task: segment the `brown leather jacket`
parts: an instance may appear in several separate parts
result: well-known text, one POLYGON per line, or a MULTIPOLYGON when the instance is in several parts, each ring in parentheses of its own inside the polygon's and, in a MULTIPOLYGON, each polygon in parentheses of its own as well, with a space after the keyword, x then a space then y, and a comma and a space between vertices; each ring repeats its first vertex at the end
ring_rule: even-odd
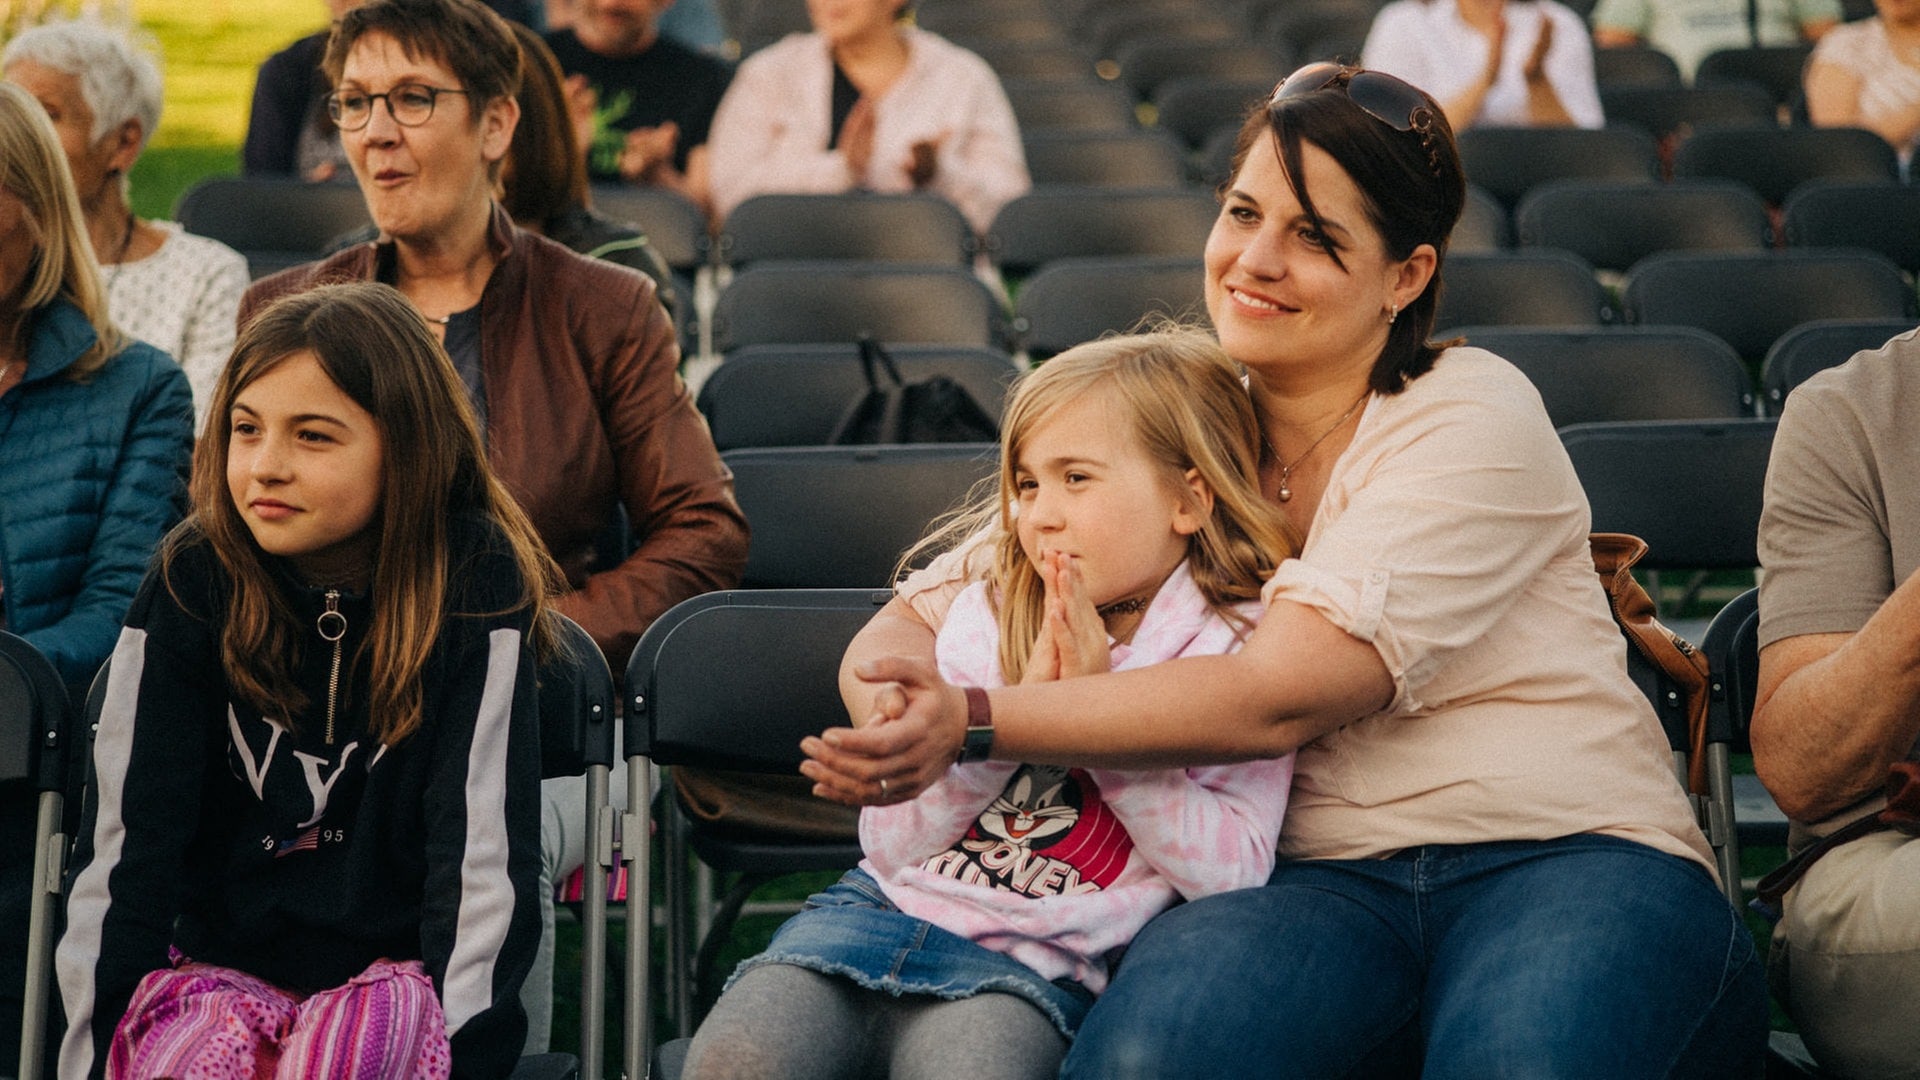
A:
MULTIPOLYGON (((500 259, 481 298, 481 339, 490 462, 529 515, 573 590, 556 604, 590 632, 619 673, 641 632, 669 607, 695 594, 737 585, 747 560, 747 524, 733 496, 732 480, 677 371, 679 356, 675 332, 655 296, 655 284, 639 272, 576 254, 560 245, 515 227, 496 204, 489 239, 500 259), (636 547, 617 565, 599 566, 595 544, 605 535, 618 505, 625 505, 636 547)), ((329 282, 394 279, 393 245, 368 242, 255 282, 242 301, 240 323, 277 297, 329 282)))

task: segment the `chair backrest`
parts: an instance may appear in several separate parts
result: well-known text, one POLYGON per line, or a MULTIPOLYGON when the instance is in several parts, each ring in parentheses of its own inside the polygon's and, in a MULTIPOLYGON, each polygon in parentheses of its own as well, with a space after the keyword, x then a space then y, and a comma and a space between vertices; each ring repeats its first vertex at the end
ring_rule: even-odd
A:
POLYGON ((1289 57, 1273 49, 1252 44, 1174 39, 1138 39, 1122 47, 1116 57, 1119 80, 1140 100, 1156 99, 1162 88, 1175 80, 1200 76, 1243 83, 1265 83, 1268 93, 1287 72, 1289 57))
POLYGON ((670 268, 683 273, 695 269, 707 260, 709 248, 707 221, 699 207, 683 195, 665 188, 606 184, 593 185, 590 196, 593 207, 609 217, 640 229, 670 268))
POLYGON ((1154 96, 1156 126, 1178 138, 1187 148, 1199 148, 1223 128, 1237 130, 1250 109, 1273 91, 1273 81, 1240 79, 1202 74, 1170 79, 1161 84, 1154 96))
POLYGON ((1630 533, 1646 541, 1650 551, 1640 565, 1648 569, 1750 569, 1758 563, 1755 547, 1765 472, 1776 422, 1770 419, 1733 419, 1714 421, 1646 421, 1576 424, 1560 430, 1561 438, 1591 504, 1593 531, 1630 533))
POLYGON ((573 619, 554 611, 561 649, 539 665, 537 672, 543 777, 578 776, 590 765, 614 765, 613 719, 618 694, 608 662, 590 635, 573 619))
POLYGON ((1051 81, 1092 78, 1094 72, 1093 65, 1085 56, 1065 44, 1048 43, 1011 42, 968 36, 953 40, 981 56, 1002 80, 1036 80, 1051 81))
POLYGON ((1521 201, 1515 215, 1520 244, 1569 250, 1599 269, 1623 272, 1644 257, 1661 251, 1702 249, 1763 251, 1768 247, 1769 223, 1766 206, 1752 191, 1732 181, 1694 180, 1660 184, 1565 179, 1535 187, 1521 201))
POLYGON ((1505 251, 1512 248, 1515 240, 1512 216, 1504 205, 1476 185, 1468 184, 1461 217, 1449 239, 1448 253, 1505 251))
POLYGON ((625 752, 646 755, 657 763, 792 775, 800 761, 799 740, 848 720, 836 683, 840 660, 852 638, 892 596, 890 589, 833 589, 829 590, 738 590, 707 593, 682 602, 658 618, 641 637, 626 670, 625 752))
POLYGON ((936 517, 961 505, 974 484, 997 469, 997 443, 751 448, 726 451, 721 457, 734 472, 736 496, 753 534, 742 585, 753 588, 808 588, 887 587, 900 556, 924 535, 936 517))
POLYGON ((1795 325, 1816 319, 1849 318, 1901 319, 1914 315, 1915 295, 1897 267, 1880 255, 1849 249, 1791 249, 1774 252, 1668 252, 1647 257, 1630 269, 1621 292, 1629 320, 1642 324, 1679 324, 1703 329, 1722 338, 1756 369, 1772 343, 1795 325))
POLYGON ((750 197, 731 210, 717 237, 717 261, 738 267, 770 260, 855 260, 864 262, 962 266, 972 257, 972 231, 962 213, 946 199, 930 193, 875 194, 867 191, 829 194, 767 194, 750 197))
POLYGON ((1446 262, 1436 321, 1437 330, 1466 325, 1507 325, 1596 326, 1611 320, 1612 314, 1591 266, 1572 254, 1548 249, 1520 250, 1450 255, 1446 262))
POLYGON ((722 352, 760 343, 851 342, 868 335, 885 344, 930 343, 987 346, 997 343, 1000 320, 999 303, 977 278, 957 266, 906 266, 883 264, 783 261, 748 267, 737 274, 717 299, 713 322, 713 345, 722 352))
POLYGON ((1778 415, 1791 391, 1816 373, 1843 364, 1858 352, 1880 348, 1893 338, 1914 331, 1915 319, 1844 319, 1816 320, 1798 325, 1781 335, 1768 350, 1761 368, 1761 388, 1768 411, 1778 415))
POLYGON ((1015 44, 1066 44, 1063 28, 1043 12, 1036 10, 1019 15, 989 9, 982 11, 967 5, 928 5, 915 10, 916 24, 945 37, 969 40, 992 40, 1015 44))
MULTIPOLYGON (((851 404, 869 389, 855 342, 805 345, 755 345, 737 350, 707 378, 700 390, 697 404, 707 419, 716 446, 723 451, 742 447, 823 446, 851 404)), ((999 416, 1008 387, 1020 372, 1008 354, 989 348, 930 345, 903 345, 887 349, 909 384, 938 375, 953 379, 992 415, 999 416)))
POLYGON ((1753 46, 1717 50, 1703 57, 1695 73, 1695 83, 1706 85, 1733 82, 1749 83, 1764 89, 1778 106, 1790 106, 1802 93, 1802 78, 1812 47, 1806 43, 1780 46, 1753 46))
POLYGON ((1920 269, 1920 187, 1874 181, 1816 180, 1800 184, 1787 198, 1783 213, 1783 229, 1786 243, 1791 246, 1863 248, 1881 253, 1910 274, 1920 269))
POLYGON ((1470 345, 1489 350, 1519 367, 1537 387, 1554 426, 1606 421, 1744 418, 1755 415, 1755 400, 1748 371, 1730 347, 1708 333, 1685 327, 1619 327, 1591 330, 1561 328, 1487 327, 1461 330, 1470 345))
POLYGON ((1176 188, 1186 183, 1185 166, 1179 146, 1168 136, 1156 131, 1115 132, 1043 131, 1027 135, 1023 141, 1028 170, 1034 185, 1055 185, 1159 189, 1176 188))
POLYGON ((1140 41, 1173 39, 1200 42, 1229 43, 1244 30, 1232 19, 1207 5, 1178 8, 1137 8, 1122 4, 1098 5, 1084 22, 1083 46, 1097 59, 1115 61, 1130 46, 1140 41))
POLYGON ((1899 178, 1896 152, 1879 135, 1861 128, 1833 127, 1717 126, 1699 129, 1677 146, 1673 162, 1674 178, 1717 177, 1746 183, 1771 205, 1783 205, 1792 189, 1809 180, 1827 178, 1893 182, 1899 178))
POLYGON ((1360 44, 1364 41, 1379 5, 1368 3, 1277 4, 1270 8, 1260 32, 1264 41, 1275 49, 1286 49, 1302 63, 1319 60, 1343 59, 1357 64, 1360 44))
POLYGON ((1659 178, 1659 159, 1654 141, 1646 132, 1631 128, 1548 128, 1474 127, 1458 134, 1459 146, 1467 178, 1510 207, 1515 206, 1529 189, 1551 180, 1578 178, 1652 182, 1659 178))
POLYGON ((338 241, 366 227, 372 222, 358 187, 350 182, 310 183, 292 178, 219 176, 199 180, 180 197, 173 210, 174 218, 189 232, 223 242, 247 257, 253 278, 319 258, 338 241))
POLYGON ((1052 262, 1024 283, 1018 297, 1014 328, 1025 351, 1036 361, 1105 334, 1126 332, 1151 315, 1165 315, 1184 321, 1205 318, 1203 264, 1196 258, 1155 258, 1065 259, 1052 262))
POLYGON ((1212 196, 1199 190, 1125 191, 1087 188, 1033 190, 1003 206, 989 231, 988 255, 1006 274, 1024 275, 1051 261, 1071 257, 1150 256, 1199 258, 1219 209, 1212 196))
POLYGON ((1127 94, 1116 86, 1091 80, 1005 79, 1002 84, 1021 131, 1026 134, 1042 130, 1129 131, 1133 125, 1133 107, 1127 94))
POLYGON ((1768 92, 1748 83, 1727 83, 1710 86, 1600 86, 1600 95, 1604 114, 1610 125, 1630 125, 1642 129, 1657 139, 1666 139, 1703 125, 1770 125, 1775 123, 1775 106, 1768 92))
POLYGON ((1594 72, 1596 84, 1601 91, 1624 87, 1681 87, 1683 81, 1678 65, 1667 53, 1649 45, 1599 48, 1594 51, 1594 72))

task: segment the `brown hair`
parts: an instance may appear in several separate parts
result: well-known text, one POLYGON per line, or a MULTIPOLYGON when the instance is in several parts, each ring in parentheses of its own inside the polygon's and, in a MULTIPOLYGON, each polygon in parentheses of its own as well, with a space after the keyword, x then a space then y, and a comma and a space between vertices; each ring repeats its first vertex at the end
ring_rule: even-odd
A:
MULTIPOLYGON (((1432 245, 1436 253, 1435 269, 1423 293, 1399 312, 1370 374, 1370 389, 1381 394, 1395 394, 1429 369, 1446 343, 1431 343, 1448 239, 1461 214, 1465 198, 1465 177, 1453 133, 1439 105, 1422 92, 1428 114, 1421 128, 1401 132, 1369 114, 1347 97, 1346 83, 1363 69, 1344 70, 1320 90, 1255 107, 1246 118, 1236 142, 1230 176, 1237 176, 1262 135, 1271 131, 1289 185, 1315 229, 1325 228, 1305 184, 1300 145, 1309 141, 1330 155, 1360 190, 1371 224, 1382 237, 1389 258, 1404 260, 1421 244, 1432 245)), ((1338 252, 1329 252, 1341 267, 1338 252)))
POLYGON ((522 78, 517 96, 522 113, 513 135, 503 176, 504 188, 503 204, 514 221, 543 230, 547 221, 567 208, 586 205, 589 196, 587 171, 565 100, 563 74, 556 58, 540 36, 525 26, 513 24, 511 28, 522 52, 522 78))
POLYGON ((50 120, 39 102, 15 84, 0 82, 0 188, 22 201, 34 248, 31 264, 22 287, 21 306, 30 312, 64 298, 75 306, 93 329, 97 340, 62 374, 73 382, 86 382, 121 350, 125 340, 110 320, 107 301, 65 154, 50 120))
POLYGON ((1214 609, 1232 621, 1240 621, 1228 606, 1254 598, 1279 562, 1294 553, 1295 543, 1277 508, 1261 495, 1258 478, 1259 426, 1242 374, 1208 331, 1168 324, 1149 332, 1107 337, 1066 350, 1022 378, 1013 391, 1002 427, 1000 469, 995 482, 966 509, 944 522, 907 557, 991 528, 1002 670, 1008 683, 1019 682, 1044 622, 1042 579, 1021 546, 1014 524, 1018 503, 1016 465, 1035 429, 1065 404, 1105 393, 1120 406, 1135 439, 1184 501, 1194 498, 1184 475, 1194 469, 1213 495, 1213 510, 1188 542, 1187 562, 1193 581, 1214 609))
POLYGON ((477 420, 453 365, 417 311, 400 293, 382 284, 354 283, 318 287, 274 302, 244 327, 211 399, 209 431, 195 454, 189 523, 171 535, 161 555, 164 573, 185 543, 203 535, 233 583, 221 635, 222 661, 240 698, 289 724, 308 702, 295 680, 300 634, 291 607, 231 497, 226 479, 230 443, 221 433, 237 397, 246 387, 293 355, 311 353, 334 384, 375 418, 383 440, 381 500, 373 565, 371 628, 355 664, 371 676, 369 732, 383 744, 399 743, 418 728, 422 715, 420 676, 448 615, 498 614, 447 611, 451 560, 449 520, 477 512, 498 526, 519 566, 524 592, 512 610, 532 608, 535 643, 545 655, 557 639, 545 616, 546 598, 558 589, 559 573, 524 513, 489 469, 477 420))
POLYGON ((332 28, 321 67, 331 84, 338 87, 350 49, 363 37, 380 33, 393 39, 409 59, 429 58, 446 66, 469 94, 476 124, 486 105, 516 95, 522 75, 521 51, 506 20, 476 0, 375 0, 346 13, 332 28))

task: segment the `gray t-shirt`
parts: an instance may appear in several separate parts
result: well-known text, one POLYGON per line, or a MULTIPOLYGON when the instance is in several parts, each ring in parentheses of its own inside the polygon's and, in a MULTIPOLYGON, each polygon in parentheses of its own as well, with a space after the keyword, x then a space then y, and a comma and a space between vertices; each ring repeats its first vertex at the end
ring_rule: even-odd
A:
MULTIPOLYGON (((1811 378, 1788 397, 1770 459, 1757 547, 1762 566, 1759 637, 1761 647, 1798 635, 1857 632, 1920 564, 1920 427, 1913 412, 1920 399, 1920 330, 1915 330, 1811 378)), ((1815 825, 1810 833, 1796 823, 1790 833, 1790 848, 1799 848, 1812 838, 1884 804, 1873 798, 1815 825)))

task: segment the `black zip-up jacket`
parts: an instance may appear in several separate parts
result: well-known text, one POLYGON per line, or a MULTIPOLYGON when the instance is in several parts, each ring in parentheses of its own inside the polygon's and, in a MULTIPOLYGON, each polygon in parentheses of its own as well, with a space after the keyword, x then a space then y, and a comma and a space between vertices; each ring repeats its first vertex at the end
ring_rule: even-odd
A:
POLYGON ((525 1041, 519 991, 538 943, 539 747, 528 611, 509 611, 520 595, 518 570, 492 526, 469 520, 455 524, 444 629, 422 674, 424 714, 420 730, 397 745, 381 746, 366 735, 367 677, 356 660, 370 621, 368 599, 302 587, 283 571, 278 582, 297 615, 297 677, 309 700, 290 726, 240 702, 225 678, 218 639, 230 583, 204 540, 185 548, 164 581, 157 568, 143 584, 115 649, 94 752, 97 780, 87 804, 56 967, 70 1024, 59 1062, 61 1077, 101 1076, 111 1035, 140 977, 167 966, 169 944, 192 959, 242 970, 299 993, 339 986, 377 959, 422 960, 447 1014, 455 1077, 507 1077, 525 1041), (335 648, 319 631, 330 603, 345 620, 330 741, 327 720, 335 648))

